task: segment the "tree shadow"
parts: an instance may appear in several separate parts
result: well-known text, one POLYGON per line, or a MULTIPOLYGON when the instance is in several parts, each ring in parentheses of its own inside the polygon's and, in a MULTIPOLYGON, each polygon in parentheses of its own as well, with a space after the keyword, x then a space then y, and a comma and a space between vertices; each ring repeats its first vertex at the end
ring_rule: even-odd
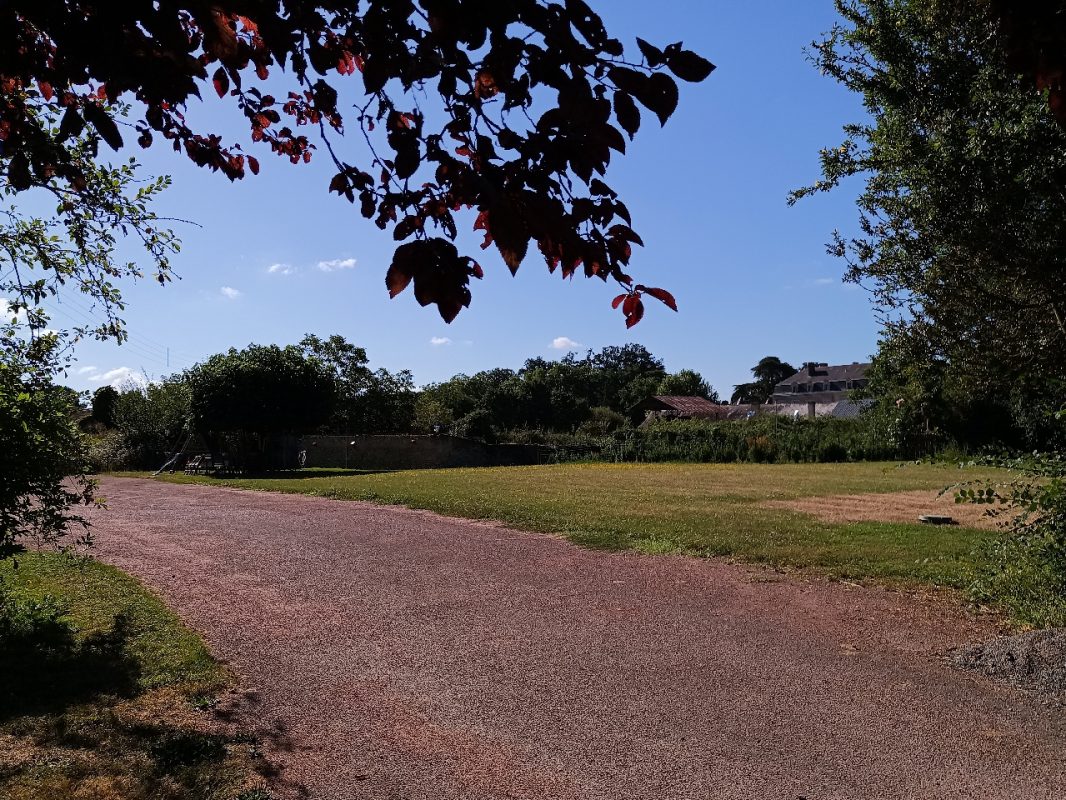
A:
POLYGON ((130 623, 125 615, 117 615, 111 628, 79 638, 74 627, 57 611, 34 607, 32 611, 0 618, 0 711, 0 723, 19 716, 62 712, 69 707, 102 696, 133 697, 138 691, 139 665, 127 652, 127 643, 130 637, 130 623))

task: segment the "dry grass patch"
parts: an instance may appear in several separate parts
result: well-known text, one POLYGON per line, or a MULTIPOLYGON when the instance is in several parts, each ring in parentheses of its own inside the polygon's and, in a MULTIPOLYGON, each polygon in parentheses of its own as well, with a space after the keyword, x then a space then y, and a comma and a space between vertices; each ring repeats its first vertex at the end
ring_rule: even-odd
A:
POLYGON ((888 493, 847 494, 805 497, 767 501, 761 504, 765 507, 804 513, 826 523, 839 524, 865 522, 917 523, 922 514, 950 516, 963 527, 986 529, 995 529, 1003 518, 990 516, 987 512, 988 506, 965 503, 955 504, 953 494, 930 490, 914 490, 888 493))

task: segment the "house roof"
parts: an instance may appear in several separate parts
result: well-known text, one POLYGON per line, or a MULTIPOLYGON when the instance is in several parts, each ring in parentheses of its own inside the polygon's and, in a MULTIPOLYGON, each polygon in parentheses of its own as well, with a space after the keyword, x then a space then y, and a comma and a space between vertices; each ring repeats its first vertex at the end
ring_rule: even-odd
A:
POLYGON ((653 396, 639 405, 638 408, 645 410, 668 410, 694 416, 715 414, 720 407, 719 405, 699 396, 653 396))
POLYGON ((657 395, 651 399, 656 401, 663 410, 667 409, 685 414, 713 414, 718 407, 718 403, 713 403, 705 397, 690 397, 682 395, 657 395))
POLYGON ((814 374, 810 375, 806 366, 787 379, 782 381, 777 385, 797 385, 806 384, 813 380, 830 381, 844 381, 864 378, 869 367, 870 363, 855 363, 843 365, 830 365, 822 363, 815 366, 814 374))

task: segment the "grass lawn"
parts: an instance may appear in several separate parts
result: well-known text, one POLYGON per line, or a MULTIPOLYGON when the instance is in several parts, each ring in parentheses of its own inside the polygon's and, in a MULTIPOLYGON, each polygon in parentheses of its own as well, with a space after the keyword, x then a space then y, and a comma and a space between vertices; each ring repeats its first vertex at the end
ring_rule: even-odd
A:
POLYGON ((829 524, 800 513, 762 507, 761 501, 836 494, 881 493, 922 489, 937 490, 956 482, 996 476, 996 472, 927 464, 862 463, 856 464, 717 465, 691 464, 573 464, 526 467, 358 473, 340 470, 307 470, 284 477, 218 479, 200 476, 166 475, 158 479, 179 483, 196 483, 398 504, 460 517, 496 519, 524 529, 562 534, 575 543, 594 548, 728 557, 789 567, 811 568, 837 577, 958 587, 969 583, 975 564, 974 549, 990 536, 989 532, 965 528, 877 522, 829 524))
POLYGON ((253 741, 219 733, 207 710, 231 680, 195 633, 184 627, 168 608, 131 576, 97 562, 50 552, 19 555, 17 570, 10 560, 0 564, 0 796, 8 800, 70 799, 75 800, 253 800, 266 797, 256 771, 264 766, 253 741))

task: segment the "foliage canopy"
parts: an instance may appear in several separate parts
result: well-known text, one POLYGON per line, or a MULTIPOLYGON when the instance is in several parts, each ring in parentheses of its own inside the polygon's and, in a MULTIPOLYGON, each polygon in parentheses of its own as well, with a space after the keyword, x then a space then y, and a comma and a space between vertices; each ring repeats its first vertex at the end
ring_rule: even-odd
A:
POLYGON ((38 544, 58 543, 80 524, 85 529, 85 519, 75 512, 76 506, 92 504, 94 483, 88 477, 83 440, 72 417, 73 407, 70 394, 52 384, 52 378, 59 369, 61 356, 57 337, 49 335, 30 341, 19 336, 14 326, 7 324, 0 327, 0 560, 23 550, 25 539, 29 538, 38 544))
POLYGON ((676 308, 668 291, 638 285, 626 272, 634 245, 642 243, 624 203, 603 179, 614 153, 622 153, 642 123, 641 106, 664 125, 679 103, 677 79, 700 83, 715 67, 678 43, 661 48, 637 38, 637 55, 608 33, 601 19, 583 0, 555 3, 538 0, 368 0, 325 0, 186 2, 75 0, 56 4, 13 0, 0 7, 0 163, 15 192, 41 185, 82 196, 89 189, 88 174, 70 147, 71 138, 87 132, 117 152, 125 142, 113 108, 132 99, 142 111, 135 123, 138 144, 146 148, 160 138, 201 166, 235 179, 260 171, 258 158, 214 132, 196 128, 182 113, 191 98, 213 91, 243 116, 255 145, 293 163, 307 162, 321 148, 335 169, 327 189, 357 205, 362 215, 393 234, 399 244, 385 281, 392 297, 413 283, 416 301, 434 305, 449 322, 470 302, 469 280, 483 275, 479 263, 456 249, 457 213, 466 209, 513 273, 534 243, 550 270, 617 280, 625 290, 616 300, 630 326, 641 320, 644 293, 676 308), (355 127, 369 154, 356 160, 340 150, 338 138, 355 127), (341 79, 358 74, 361 78, 351 115, 341 79))
POLYGON ((870 119, 845 126, 845 142, 821 152, 822 180, 793 194, 792 199, 833 188, 851 176, 865 181, 859 201, 861 235, 849 240, 837 233, 829 251, 848 260, 848 279, 866 284, 891 317, 920 323, 934 354, 951 362, 987 392, 1005 392, 1018 381, 1039 374, 1045 384, 1066 378, 1066 203, 1066 131, 1056 123, 1044 95, 1010 66, 1008 41, 988 3, 957 0, 837 0, 842 21, 813 46, 812 58, 819 69, 862 96, 870 119))
POLYGON ((323 424, 331 412, 335 397, 335 384, 333 378, 321 362, 307 357, 296 347, 250 345, 242 350, 230 349, 227 353, 217 354, 187 371, 185 378, 190 396, 191 419, 195 428, 204 433, 241 432, 267 435, 282 433, 311 431, 323 424))

